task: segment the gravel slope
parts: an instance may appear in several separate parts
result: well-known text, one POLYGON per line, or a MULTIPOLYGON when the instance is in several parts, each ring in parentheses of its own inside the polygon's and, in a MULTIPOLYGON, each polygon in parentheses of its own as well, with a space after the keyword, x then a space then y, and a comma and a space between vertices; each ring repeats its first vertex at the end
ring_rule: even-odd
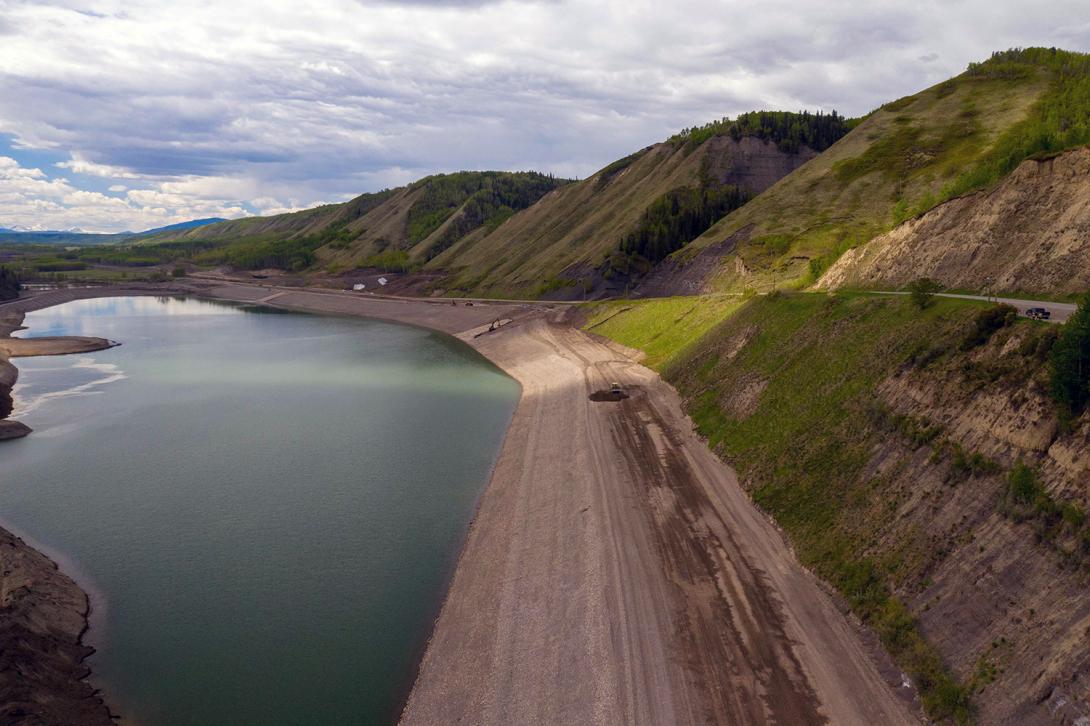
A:
POLYGON ((489 487, 483 498, 402 720, 405 725, 451 723, 744 724, 898 724, 919 722, 906 688, 897 693, 899 673, 878 666, 882 659, 792 555, 778 531, 750 503, 730 470, 695 436, 674 392, 655 374, 577 330, 538 318, 477 339, 475 345, 520 382, 524 391, 489 487), (619 402, 592 402, 588 396, 613 381, 621 381, 631 397, 619 402))

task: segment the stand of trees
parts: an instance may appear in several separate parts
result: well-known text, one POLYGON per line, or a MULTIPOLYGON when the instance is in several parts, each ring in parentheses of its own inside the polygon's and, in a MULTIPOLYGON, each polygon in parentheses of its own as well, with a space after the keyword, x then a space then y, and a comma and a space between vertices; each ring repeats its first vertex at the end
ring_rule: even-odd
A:
POLYGON ((0 300, 9 300, 17 298, 21 287, 19 276, 15 271, 5 266, 0 266, 0 300))
POLYGON ((0 300, 9 300, 17 298, 21 287, 19 276, 15 271, 5 266, 0 266, 0 300))
POLYGON ((417 188, 422 188, 422 192, 407 214, 407 229, 409 241, 414 244, 423 240, 435 231, 456 211, 468 202, 473 202, 472 218, 478 223, 465 229, 461 234, 477 227, 505 209, 515 211, 527 208, 548 192, 568 182, 553 176, 532 172, 460 172, 429 177, 413 184, 417 188))
POLYGON ((808 112, 759 111, 741 114, 735 120, 728 117, 702 126, 690 128, 671 138, 669 142, 679 145, 687 143, 699 144, 715 136, 729 135, 737 141, 745 137, 754 137, 775 143, 780 150, 789 153, 797 153, 803 145, 819 152, 825 150, 851 130, 859 122, 841 117, 835 110, 829 114, 808 112))
POLYGON ((1077 311, 1066 322, 1051 351, 1051 390, 1053 397, 1059 404, 1062 416, 1067 419, 1077 416, 1083 411, 1090 397, 1090 292, 1080 299, 1077 311))
POLYGON ((747 192, 733 185, 725 185, 718 187, 705 186, 701 188, 684 187, 670 191, 652 203, 644 213, 636 230, 623 239, 619 251, 633 257, 639 257, 651 263, 657 263, 699 236, 725 215, 746 203, 751 198, 747 192))

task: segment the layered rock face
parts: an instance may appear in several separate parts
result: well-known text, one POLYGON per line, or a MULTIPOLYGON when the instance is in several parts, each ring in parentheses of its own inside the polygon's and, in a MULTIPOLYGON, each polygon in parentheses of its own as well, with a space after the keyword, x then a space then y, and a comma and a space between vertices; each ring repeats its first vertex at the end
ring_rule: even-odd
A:
POLYGON ((1090 289, 1090 149, 1080 148, 1048 159, 1026 161, 994 189, 953 199, 845 254, 821 278, 817 287, 828 289, 845 287, 898 288, 919 277, 931 277, 949 288, 1011 292, 1020 291, 1051 295, 1078 293, 1090 289))
POLYGON ((1006 332, 953 369, 932 370, 907 367, 886 380, 877 391, 879 399, 915 431, 942 432, 929 444, 895 430, 872 455, 866 474, 881 485, 884 523, 871 551, 901 553, 910 567, 901 573, 900 593, 919 620, 921 630, 963 680, 973 684, 981 724, 1083 723, 1090 715, 1090 545, 1084 525, 1076 526, 1058 511, 1042 512, 1040 502, 1011 507, 1008 492, 1010 471, 1022 462, 1035 472, 1040 485, 1055 506, 1086 512, 1090 499, 1090 416, 1084 416, 1068 429, 1061 426, 1046 390, 1044 372, 1017 351, 1024 348, 1025 328, 1006 332))
POLYGON ((710 175, 719 183, 743 187, 755 195, 763 191, 817 155, 811 148, 803 147, 796 153, 788 153, 780 150, 775 143, 754 137, 744 137, 736 141, 728 136, 717 136, 706 142, 710 175))

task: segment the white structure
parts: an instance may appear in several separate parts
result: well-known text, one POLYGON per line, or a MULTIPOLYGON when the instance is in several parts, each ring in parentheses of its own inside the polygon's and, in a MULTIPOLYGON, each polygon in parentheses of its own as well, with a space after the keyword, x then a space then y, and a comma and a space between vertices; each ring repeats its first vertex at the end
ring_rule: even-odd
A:
POLYGON ((379 277, 377 281, 380 285, 385 286, 388 282, 387 278, 383 277, 379 277))
POLYGON ((352 290, 356 291, 360 291, 365 289, 366 285, 362 283, 358 283, 353 285, 352 290))

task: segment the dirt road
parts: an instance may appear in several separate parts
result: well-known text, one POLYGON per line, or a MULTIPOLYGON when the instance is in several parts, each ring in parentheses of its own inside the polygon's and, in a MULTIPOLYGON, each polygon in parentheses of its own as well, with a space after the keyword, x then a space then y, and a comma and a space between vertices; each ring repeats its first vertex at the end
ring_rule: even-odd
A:
POLYGON ((673 390, 650 371, 577 330, 536 319, 475 341, 477 347, 521 382, 524 391, 494 473, 468 537, 450 591, 402 719, 402 724, 817 724, 896 724, 920 722, 911 707, 884 678, 859 633, 795 560, 778 531, 751 505, 729 469, 695 436, 673 390), (592 402, 588 396, 613 381, 621 382, 631 397, 617 402, 592 402))

